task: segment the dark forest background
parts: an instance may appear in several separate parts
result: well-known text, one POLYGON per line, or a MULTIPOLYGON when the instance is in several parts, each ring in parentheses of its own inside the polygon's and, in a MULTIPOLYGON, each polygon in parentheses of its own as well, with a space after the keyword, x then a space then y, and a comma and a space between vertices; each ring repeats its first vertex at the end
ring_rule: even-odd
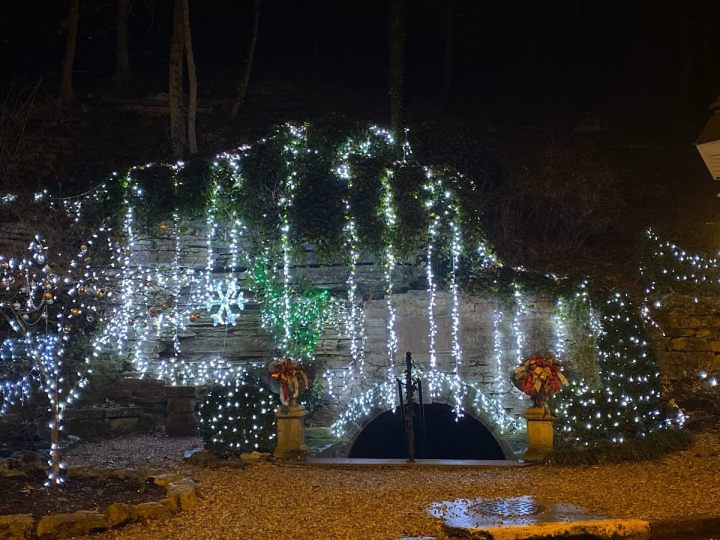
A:
MULTIPOLYGON (((710 0, 547 1, 531 0, 212 0, 63 0, 4 2, 0 4, 0 186, 4 191, 30 193, 44 187, 61 194, 77 193, 134 164, 169 159, 193 150, 173 148, 169 114, 174 98, 169 83, 172 45, 179 4, 187 3, 197 83, 197 152, 204 157, 258 139, 277 123, 289 120, 363 122, 408 127, 421 160, 453 164, 482 184, 488 233, 500 255, 510 262, 562 272, 599 274, 617 282, 634 273, 641 232, 650 225, 685 245, 715 251, 720 247, 715 186, 693 145, 709 114, 708 107, 720 93, 720 3, 710 0), (72 63, 71 97, 61 91, 74 3, 78 2, 77 44, 72 63), (127 4, 127 73, 118 74, 118 7, 127 4), (244 100, 238 102, 257 16, 256 46, 244 100)), ((182 74, 185 109, 192 80, 182 74)))

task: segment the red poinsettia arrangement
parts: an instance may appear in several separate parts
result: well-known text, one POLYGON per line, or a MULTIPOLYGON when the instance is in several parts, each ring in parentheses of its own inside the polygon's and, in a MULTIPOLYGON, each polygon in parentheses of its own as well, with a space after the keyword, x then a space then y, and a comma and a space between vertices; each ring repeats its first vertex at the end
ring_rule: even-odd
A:
POLYGON ((518 388, 524 393, 530 396, 536 404, 542 404, 563 386, 569 383, 561 371, 558 361, 553 357, 549 355, 542 355, 529 358, 514 370, 513 381, 518 388))
POLYGON ((280 398, 283 405, 287 406, 291 406, 295 405, 295 400, 300 394, 304 390, 308 387, 308 379, 306 375, 302 370, 298 362, 290 358, 279 358, 272 361, 269 366, 269 371, 271 379, 280 383, 280 398))

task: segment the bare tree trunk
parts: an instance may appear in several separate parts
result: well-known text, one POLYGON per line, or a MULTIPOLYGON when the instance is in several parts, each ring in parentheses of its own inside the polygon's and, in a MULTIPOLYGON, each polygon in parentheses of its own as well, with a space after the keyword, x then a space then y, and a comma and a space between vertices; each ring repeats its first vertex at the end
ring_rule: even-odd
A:
POLYGON ((189 91, 187 125, 188 147, 190 155, 198 154, 196 136, 197 90, 197 83, 196 68, 192 46, 192 37, 190 23, 189 0, 182 0, 183 8, 183 27, 184 47, 187 67, 189 91))
POLYGON ((330 0, 316 0, 315 3, 314 29, 313 44, 313 58, 315 77, 319 79, 321 74, 321 67, 322 63, 321 48, 323 26, 325 21, 327 12, 329 7, 330 0))
POLYGON ((183 0, 175 0, 173 22, 173 31, 171 43, 169 67, 169 88, 168 99, 170 123, 170 138, 173 155, 178 158, 183 156, 186 146, 186 136, 183 109, 183 4, 183 0))
POLYGON ((116 38, 116 65, 114 77, 116 83, 122 87, 127 86, 130 79, 129 57, 128 46, 128 28, 129 6, 130 0, 117 0, 117 15, 116 38))
POLYGON ((61 418, 59 406, 59 396, 56 395, 51 406, 52 414, 52 420, 50 424, 50 472, 51 470, 50 483, 50 487, 56 487, 62 482, 61 467, 61 460, 59 444, 60 444, 60 434, 61 418))
MULTIPOLYGON (((38 369, 41 383, 49 401, 48 411, 52 415, 48 425, 50 432, 50 452, 48 464, 50 468, 48 475, 48 487, 57 488, 63 481, 61 468, 60 441, 60 432, 62 425, 62 418, 61 387, 57 371, 43 360, 38 353, 33 353, 33 360, 38 369)), ((23 328, 23 333, 30 344, 35 345, 32 349, 37 350, 37 338, 28 338, 27 330, 23 328)), ((53 353, 54 359, 53 364, 57 367, 59 355, 57 342, 53 353)))
POLYGON ((238 94, 232 108, 232 115, 236 116, 239 110, 244 103, 249 85, 256 47, 257 39, 259 31, 260 16, 261 10, 261 0, 254 0, 253 7, 253 14, 251 38, 246 56, 243 75, 239 85, 238 94))
POLYGON ((402 123, 403 107, 403 91, 405 71, 406 24, 407 14, 407 0, 391 0, 390 6, 389 29, 389 90, 390 112, 391 129, 397 133, 402 123))
POLYGON ((447 107, 450 96, 452 84, 453 58, 454 41, 455 35, 454 29, 455 7, 455 0, 448 0, 444 21, 445 39, 442 90, 442 98, 443 108, 447 107))
POLYGON ((70 8, 69 12, 67 34, 65 54, 62 66, 61 86, 60 91, 62 100, 70 102, 74 99, 73 82, 73 70, 76 52, 77 39, 79 20, 79 0, 70 0, 70 8))

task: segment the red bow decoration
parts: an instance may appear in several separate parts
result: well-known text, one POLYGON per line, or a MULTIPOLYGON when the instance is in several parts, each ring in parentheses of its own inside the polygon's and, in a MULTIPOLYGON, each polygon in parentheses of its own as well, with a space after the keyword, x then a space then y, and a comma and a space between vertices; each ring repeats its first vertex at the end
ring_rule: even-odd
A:
POLYGON ((516 385, 522 392, 534 398, 546 399, 552 396, 555 392, 559 391, 562 385, 567 385, 568 381, 560 370, 560 366, 554 357, 546 355, 529 358, 515 370, 513 379, 516 385))
POLYGON ((306 375, 300 367, 299 363, 289 358, 280 358, 275 360, 270 364, 269 369, 270 377, 274 380, 280 382, 280 398, 283 405, 287 406, 295 404, 295 400, 304 389, 308 388, 308 380, 306 375))

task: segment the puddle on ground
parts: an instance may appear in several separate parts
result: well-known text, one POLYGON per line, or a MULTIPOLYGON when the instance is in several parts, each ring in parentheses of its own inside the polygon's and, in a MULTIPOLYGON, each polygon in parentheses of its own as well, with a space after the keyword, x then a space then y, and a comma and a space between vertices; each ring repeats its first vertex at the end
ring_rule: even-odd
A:
POLYGON ((428 511, 432 516, 443 520, 447 526, 461 528, 476 528, 501 525, 510 526, 529 525, 550 522, 603 519, 603 516, 591 515, 581 508, 573 505, 550 502, 546 503, 540 503, 530 496, 523 496, 501 499, 488 499, 484 498, 470 499, 459 499, 434 503, 429 507, 428 511))

